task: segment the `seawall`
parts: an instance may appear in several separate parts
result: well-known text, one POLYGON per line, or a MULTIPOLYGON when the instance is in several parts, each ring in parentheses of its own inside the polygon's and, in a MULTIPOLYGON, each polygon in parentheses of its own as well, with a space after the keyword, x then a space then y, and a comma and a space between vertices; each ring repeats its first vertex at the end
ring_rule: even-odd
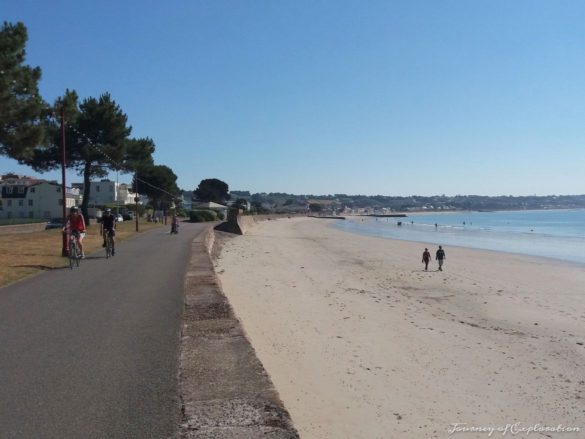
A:
MULTIPOLYGON (((216 238, 214 229, 212 224, 192 242, 192 252, 185 278, 185 305, 182 325, 179 381, 182 413, 181 437, 185 439, 196 438, 202 439, 219 438, 248 439, 256 438, 291 439, 299 437, 268 375, 256 355, 222 289, 214 269, 211 256, 215 248, 216 238)), ((243 232, 261 218, 249 219, 244 217, 240 222, 243 232)))

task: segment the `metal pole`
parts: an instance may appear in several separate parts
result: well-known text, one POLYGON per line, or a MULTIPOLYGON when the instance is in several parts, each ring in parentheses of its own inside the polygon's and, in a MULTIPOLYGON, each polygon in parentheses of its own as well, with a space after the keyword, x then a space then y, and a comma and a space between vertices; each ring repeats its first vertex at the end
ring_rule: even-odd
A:
MULTIPOLYGON (((67 209, 66 202, 67 198, 66 193, 66 151, 65 134, 64 111, 64 106, 61 109, 61 118, 60 116, 61 127, 62 143, 61 147, 62 183, 62 210, 63 220, 65 224, 67 214, 67 209)), ((64 231, 62 234, 62 256, 68 256, 67 235, 64 231)))
POLYGON ((138 209, 138 203, 139 199, 138 190, 138 174, 136 170, 135 177, 135 210, 136 232, 140 231, 139 230, 139 226, 138 215, 139 214, 138 209))
POLYGON ((119 195, 118 197, 119 192, 118 173, 118 169, 116 169, 116 178, 115 189, 114 194, 115 192, 116 206, 116 214, 118 217, 119 213, 119 195))

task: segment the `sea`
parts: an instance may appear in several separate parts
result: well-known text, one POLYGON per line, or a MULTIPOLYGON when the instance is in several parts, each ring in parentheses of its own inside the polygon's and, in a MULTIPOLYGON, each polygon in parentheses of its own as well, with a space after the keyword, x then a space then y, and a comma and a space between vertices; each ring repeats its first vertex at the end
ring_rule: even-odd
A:
POLYGON ((476 212, 412 213, 403 218, 369 217, 351 217, 346 221, 337 221, 334 227, 350 232, 366 235, 418 242, 430 245, 456 246, 549 258, 585 265, 585 209, 576 210, 539 210, 476 212))

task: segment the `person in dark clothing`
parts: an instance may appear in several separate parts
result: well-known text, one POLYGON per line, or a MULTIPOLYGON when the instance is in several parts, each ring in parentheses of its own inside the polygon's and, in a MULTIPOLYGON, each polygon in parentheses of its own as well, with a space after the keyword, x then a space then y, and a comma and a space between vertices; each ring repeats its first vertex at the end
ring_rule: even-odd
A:
POLYGON ((431 255, 427 248, 425 248, 425 250, 423 253, 422 257, 422 261, 425 265, 425 271, 429 270, 428 269, 428 265, 431 259, 431 255))
POLYGON ((114 215, 112 214, 111 209, 107 208, 102 217, 100 231, 103 237, 103 247, 106 247, 106 243, 107 233, 110 233, 112 238, 112 255, 115 255, 115 232, 116 220, 114 215))
POLYGON ((442 246, 439 246, 439 248, 436 253, 436 260, 438 261, 439 267, 439 271, 443 271, 442 268, 444 261, 446 258, 445 252, 442 248, 442 246))
POLYGON ((175 214, 173 214, 171 222, 171 234, 178 234, 179 222, 178 216, 175 214))

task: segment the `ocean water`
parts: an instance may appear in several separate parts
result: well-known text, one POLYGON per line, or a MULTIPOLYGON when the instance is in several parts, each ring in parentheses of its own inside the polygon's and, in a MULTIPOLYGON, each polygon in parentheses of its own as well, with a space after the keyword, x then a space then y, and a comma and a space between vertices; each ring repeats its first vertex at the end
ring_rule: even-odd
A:
POLYGON ((539 210, 537 211, 468 212, 429 214, 410 214, 405 218, 389 218, 355 217, 349 220, 336 222, 334 227, 354 233, 419 242, 431 245, 457 246, 551 258, 585 265, 585 210, 539 210), (397 225, 400 220, 402 225, 397 225))

